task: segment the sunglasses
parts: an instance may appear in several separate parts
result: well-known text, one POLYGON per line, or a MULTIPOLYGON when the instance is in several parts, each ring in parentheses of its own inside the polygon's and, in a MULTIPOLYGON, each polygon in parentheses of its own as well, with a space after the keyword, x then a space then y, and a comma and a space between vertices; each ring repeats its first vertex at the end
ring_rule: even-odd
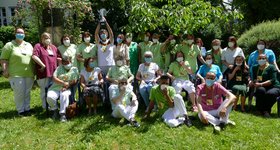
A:
POLYGON ((120 85, 127 85, 127 82, 119 82, 120 85))

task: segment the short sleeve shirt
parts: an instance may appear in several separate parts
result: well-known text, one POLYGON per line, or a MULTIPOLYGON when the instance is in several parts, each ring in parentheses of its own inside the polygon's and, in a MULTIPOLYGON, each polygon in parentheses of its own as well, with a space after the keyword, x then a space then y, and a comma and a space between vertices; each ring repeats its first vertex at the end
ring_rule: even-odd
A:
POLYGON ((9 69, 8 69, 10 77, 33 77, 34 75, 34 64, 32 60, 33 47, 32 46, 30 43, 23 41, 24 42, 19 45, 14 41, 10 41, 12 42, 9 42, 3 47, 1 55, 1 59, 4 59, 8 61, 8 65, 9 69))
MULTIPOLYGON (((169 106, 168 105, 167 99, 165 98, 163 93, 162 92, 160 88, 160 85, 155 85, 157 86, 153 86, 150 92, 150 101, 156 102, 156 104, 157 104, 160 111, 161 112, 162 112, 168 109, 169 106)), ((173 99, 174 99, 176 93, 174 88, 170 86, 167 87, 167 88, 169 96, 173 99)))
POLYGON ((99 83, 99 79, 98 76, 101 71, 101 69, 97 67, 96 66, 92 72, 87 72, 85 68, 82 70, 80 74, 83 76, 87 85, 90 84, 97 84, 99 83))
POLYGON ((229 49, 231 48, 226 48, 222 53, 222 60, 223 60, 232 65, 234 64, 234 60, 237 55, 241 53, 241 54, 245 59, 245 56, 242 49, 239 47, 238 47, 233 50, 229 49))
POLYGON ((160 51, 162 43, 156 43, 154 44, 153 44, 150 46, 150 50, 153 54, 154 58, 153 56, 153 62, 155 62, 162 70, 163 68, 164 62, 163 64, 162 58, 161 51, 160 51))
POLYGON ((123 64, 124 64, 128 65, 127 64, 126 60, 130 60, 129 53, 129 48, 126 44, 122 44, 119 46, 120 45, 116 46, 116 48, 114 50, 114 61, 117 57, 121 56, 125 59, 123 59, 123 64))
POLYGON ((132 76, 134 75, 131 72, 129 67, 125 65, 120 67, 116 66, 112 66, 109 70, 107 76, 112 79, 117 80, 121 78, 127 78, 127 79, 132 76))
MULTIPOLYGON (((125 106, 130 105, 132 96, 132 92, 134 92, 128 88, 127 87, 126 92, 124 96, 120 102, 117 104, 121 104, 125 106)), ((120 95, 120 93, 119 89, 115 89, 117 90, 113 90, 112 93, 112 98, 114 98, 120 95)), ((114 110, 116 106, 116 103, 115 105, 112 101, 111 104, 112 110, 114 110)))
POLYGON ((56 70, 57 66, 57 58, 61 58, 60 52, 58 50, 54 45, 50 45, 50 49, 49 50, 45 48, 43 44, 39 43, 34 46, 34 48, 33 55, 37 56, 45 65, 46 67, 44 71, 40 71, 41 66, 37 64, 35 66, 36 71, 37 75, 37 78, 40 79, 48 77, 52 77, 55 70, 56 70))
MULTIPOLYGON (((258 64, 258 58, 259 54, 258 50, 255 50, 255 51, 251 53, 249 57, 248 64, 250 68, 253 66, 258 64)), ((265 54, 269 63, 271 64, 276 60, 275 55, 273 51, 269 49, 265 49, 263 52, 263 54, 265 54)))
POLYGON ((156 73, 159 69, 158 65, 155 63, 151 62, 149 66, 146 66, 144 63, 140 64, 138 71, 139 72, 140 72, 142 78, 145 82, 149 82, 154 80, 156 77, 156 73))
POLYGON ((144 53, 147 51, 151 51, 150 46, 151 48, 152 42, 150 41, 146 42, 148 43, 144 42, 140 42, 138 46, 139 46, 141 50, 141 54, 140 55, 142 56, 139 56, 143 59, 141 59, 141 63, 142 63, 146 62, 144 60, 144 53))
MULTIPOLYGON (((84 42, 82 43, 79 45, 78 44, 77 50, 77 54, 78 54, 82 56, 82 58, 86 59, 92 57, 97 57, 97 46, 95 44, 91 43, 90 44, 89 46, 87 45, 84 42)), ((79 68, 81 71, 84 67, 84 64, 80 62, 79 63, 79 68)), ((95 59, 94 64, 95 62, 95 66, 97 66, 97 62, 95 59)))
POLYGON ((216 79, 219 79, 222 74, 222 73, 219 66, 218 66, 214 64, 213 65, 212 63, 211 68, 206 65, 204 65, 200 66, 199 70, 198 70, 197 74, 199 74, 204 78, 205 78, 207 73, 210 71, 211 71, 216 73, 216 79))
POLYGON ((218 83, 214 83, 213 88, 212 90, 211 90, 207 88, 205 83, 198 85, 197 90, 197 94, 200 98, 201 96, 201 105, 204 111, 206 111, 217 110, 222 103, 223 101, 223 97, 221 96, 226 96, 228 91, 220 84, 218 83))
MULTIPOLYGON (((79 77, 79 72, 77 68, 75 67, 73 67, 69 70, 67 70, 63 67, 65 66, 60 65, 62 66, 58 66, 53 75, 53 76, 58 78, 59 79, 64 81, 65 82, 69 82, 75 80, 77 80, 79 77)), ((63 87, 63 86, 54 82, 52 86, 51 85, 50 90, 54 90, 58 91, 62 89, 63 87)))
POLYGON ((186 44, 187 45, 183 45, 179 46, 179 50, 183 52, 185 57, 185 61, 188 61, 189 65, 191 68, 193 73, 195 73, 196 72, 198 68, 197 63, 197 58, 199 54, 200 56, 201 52, 198 46, 194 44, 190 47, 190 46, 186 44))
MULTIPOLYGON (((183 67, 176 61, 175 61, 170 64, 168 72, 174 74, 172 75, 176 78, 187 80, 189 80, 189 78, 187 70, 183 67)), ((189 66, 189 65, 188 61, 185 61, 185 65, 188 66, 189 66)))
POLYGON ((77 62, 76 56, 77 50, 77 46, 75 44, 71 44, 69 47, 63 46, 65 45, 60 45, 58 48, 59 51, 63 59, 64 56, 71 57, 72 59, 71 61, 74 66, 77 67, 78 67, 77 62))

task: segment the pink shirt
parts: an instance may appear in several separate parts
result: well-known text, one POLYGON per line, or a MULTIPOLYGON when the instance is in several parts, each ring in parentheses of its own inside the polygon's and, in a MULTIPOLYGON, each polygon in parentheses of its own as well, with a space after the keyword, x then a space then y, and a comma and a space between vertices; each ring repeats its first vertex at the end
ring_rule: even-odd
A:
POLYGON ((206 87, 205 83, 203 84, 198 85, 197 90, 197 94, 200 98, 201 96, 201 104, 204 111, 207 111, 214 110, 218 109, 220 105, 221 105, 223 101, 223 97, 221 96, 226 96, 228 91, 222 85, 218 83, 214 83, 212 91, 211 89, 208 89, 206 90, 207 87, 206 87))
POLYGON ((54 45, 50 45, 51 48, 48 52, 42 43, 37 43, 34 47, 33 55, 37 56, 45 65, 46 67, 44 71, 39 71, 40 67, 41 68, 37 63, 35 66, 35 70, 37 77, 37 79, 40 79, 48 77, 52 77, 55 70, 56 70, 57 66, 57 58, 61 58, 61 56, 58 50, 54 45))

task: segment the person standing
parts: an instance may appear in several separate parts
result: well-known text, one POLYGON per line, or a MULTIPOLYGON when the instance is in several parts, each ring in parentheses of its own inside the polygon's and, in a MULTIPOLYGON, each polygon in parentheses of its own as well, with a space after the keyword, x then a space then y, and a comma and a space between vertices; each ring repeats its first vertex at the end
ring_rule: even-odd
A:
POLYGON ((55 45, 51 44, 51 36, 49 33, 45 32, 41 35, 41 42, 36 44, 34 47, 32 58, 36 63, 35 70, 36 72, 37 82, 40 88, 40 95, 42 102, 42 106, 45 110, 46 106, 45 93, 45 88, 48 86, 52 79, 53 74, 58 65, 58 61, 61 61, 61 56, 58 50, 55 45))
POLYGON ((139 43, 138 46, 138 52, 139 50, 138 54, 139 64, 142 63, 146 62, 145 61, 143 57, 143 56, 146 51, 150 51, 151 50, 150 48, 153 43, 153 42, 150 41, 150 36, 151 36, 149 32, 146 32, 144 36, 144 41, 139 43))
POLYGON ((3 76, 9 79, 12 90, 13 88, 14 94, 14 99, 16 106, 17 111, 20 116, 25 116, 30 114, 30 92, 32 88, 34 81, 34 64, 31 58, 32 57, 33 49, 32 45, 24 40, 25 34, 25 32, 23 28, 17 28, 15 31, 15 39, 10 42, 6 43, 2 50, 1 57, 1 63, 3 71, 3 76))
POLYGON ((62 36, 61 40, 61 44, 58 48, 59 51, 62 57, 67 56, 67 57, 71 57, 72 59, 73 66, 78 67, 77 58, 76 60, 77 47, 76 45, 71 43, 70 36, 67 34, 66 34, 62 36))

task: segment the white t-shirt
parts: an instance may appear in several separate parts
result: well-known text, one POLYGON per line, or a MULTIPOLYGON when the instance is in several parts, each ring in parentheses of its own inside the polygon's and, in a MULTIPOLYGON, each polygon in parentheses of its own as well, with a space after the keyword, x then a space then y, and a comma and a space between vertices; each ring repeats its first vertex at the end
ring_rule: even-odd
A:
POLYGON ((99 84, 98 74, 101 72, 101 69, 97 67, 96 66, 92 72, 87 72, 84 67, 84 70, 83 68, 80 74, 83 75, 83 76, 85 80, 86 84, 99 84))
POLYGON ((104 46, 100 44, 98 44, 98 66, 114 66, 115 64, 114 58, 113 53, 114 55, 114 49, 116 48, 115 45, 111 44, 104 46))
POLYGON ((159 66, 155 63, 151 62, 149 66, 145 66, 144 63, 140 64, 138 70, 138 72, 140 72, 142 77, 145 82, 148 82, 154 80, 156 77, 156 71, 160 70, 159 69, 159 66))
POLYGON ((243 51, 240 47, 238 47, 233 50, 231 50, 231 49, 227 47, 227 49, 226 47, 222 53, 221 61, 222 60, 224 60, 228 63, 232 65, 234 64, 234 60, 235 58, 239 53, 245 58, 243 51))

